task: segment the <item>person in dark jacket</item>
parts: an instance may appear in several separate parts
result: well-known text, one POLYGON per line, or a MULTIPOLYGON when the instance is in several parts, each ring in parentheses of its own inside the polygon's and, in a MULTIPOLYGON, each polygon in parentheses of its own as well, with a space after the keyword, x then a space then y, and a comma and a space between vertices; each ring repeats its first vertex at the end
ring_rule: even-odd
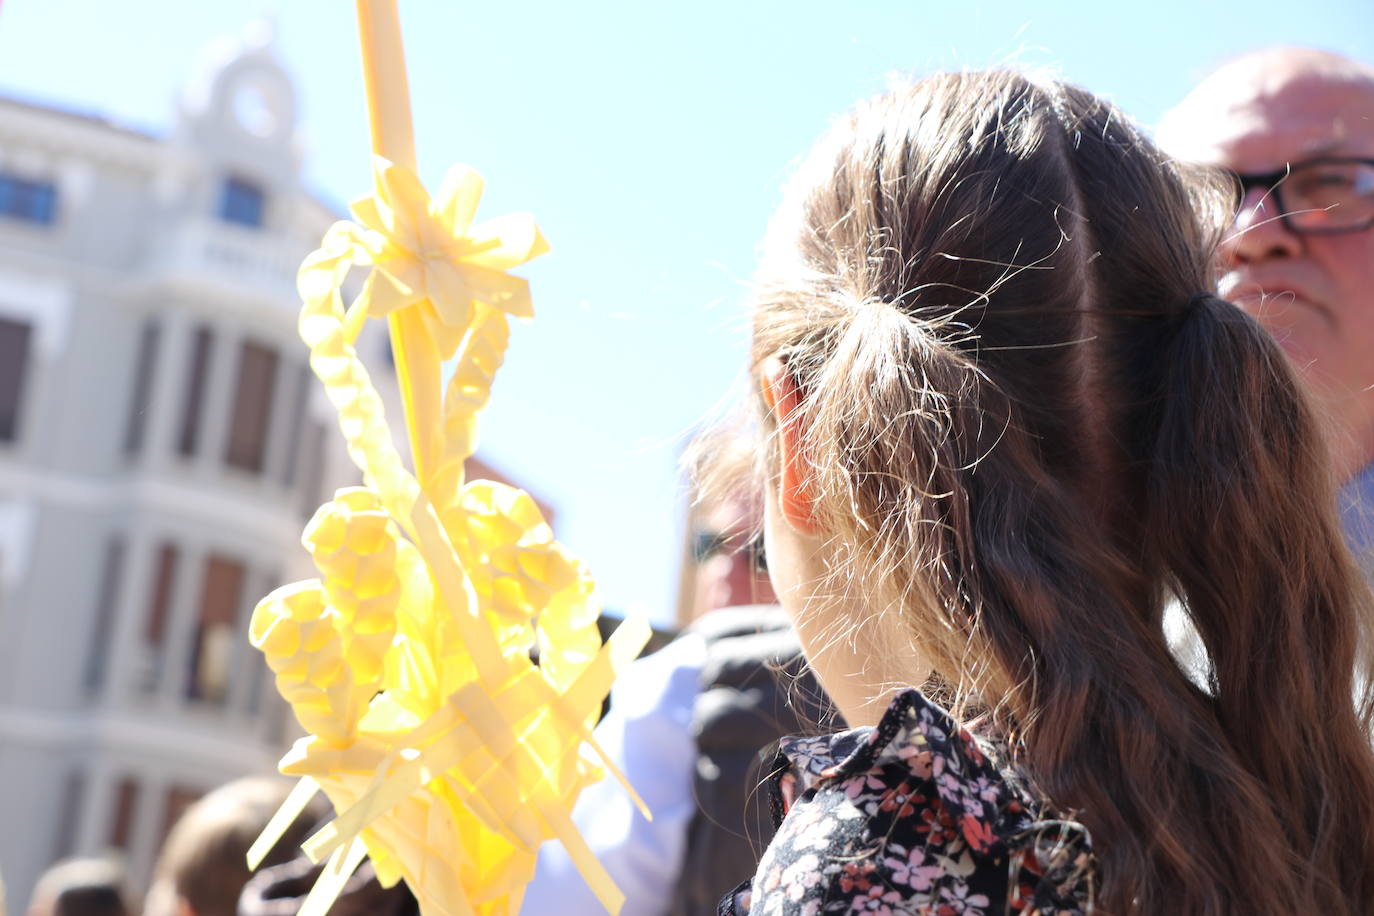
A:
POLYGON ((832 708, 805 664, 798 639, 782 609, 773 605, 713 610, 696 622, 689 632, 699 635, 705 644, 699 691, 692 708, 692 731, 697 755, 692 775, 692 797, 696 808, 688 825, 677 884, 666 911, 674 916, 695 916, 713 911, 722 890, 750 874, 773 833, 774 827, 765 786, 773 746, 783 736, 835 725, 832 708))

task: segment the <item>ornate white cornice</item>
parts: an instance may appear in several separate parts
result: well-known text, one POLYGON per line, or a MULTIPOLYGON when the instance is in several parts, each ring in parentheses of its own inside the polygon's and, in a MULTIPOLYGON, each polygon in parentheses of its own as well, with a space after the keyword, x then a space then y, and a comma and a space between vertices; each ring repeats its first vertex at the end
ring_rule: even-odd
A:
POLYGON ((56 472, 5 456, 0 456, 0 493, 23 494, 31 504, 97 512, 136 508, 143 515, 151 514, 198 522, 207 531, 231 532, 247 541, 286 548, 295 544, 302 522, 289 500, 283 501, 280 491, 265 487, 261 493, 243 492, 252 486, 235 487, 227 475, 191 482, 175 479, 177 475, 140 471, 99 477, 56 472))
POLYGON ((159 170, 167 147, 160 140, 147 134, 121 127, 99 118, 36 105, 18 100, 0 97, 0 154, 32 154, 36 151, 54 160, 79 156, 95 162, 150 174, 159 170))

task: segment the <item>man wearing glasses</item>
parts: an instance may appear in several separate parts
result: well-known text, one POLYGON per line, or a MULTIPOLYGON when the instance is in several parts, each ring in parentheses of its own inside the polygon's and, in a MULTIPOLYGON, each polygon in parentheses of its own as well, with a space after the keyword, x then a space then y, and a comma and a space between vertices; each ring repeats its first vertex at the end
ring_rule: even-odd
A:
POLYGON ((1237 178, 1238 212, 1222 249, 1220 293, 1259 319, 1283 346, 1331 421, 1333 456, 1343 487, 1341 512, 1349 542, 1368 572, 1374 573, 1374 69, 1338 55, 1307 49, 1275 49, 1247 55, 1224 66, 1205 79, 1160 125, 1160 144, 1178 158, 1225 167, 1237 178))

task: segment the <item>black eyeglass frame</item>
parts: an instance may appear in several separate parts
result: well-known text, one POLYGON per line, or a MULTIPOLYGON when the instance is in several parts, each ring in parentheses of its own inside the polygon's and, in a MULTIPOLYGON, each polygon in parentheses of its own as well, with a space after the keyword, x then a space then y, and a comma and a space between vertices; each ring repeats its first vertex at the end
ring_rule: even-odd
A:
POLYGON ((1374 214, 1363 223, 1333 228, 1312 228, 1295 225, 1290 218, 1290 212, 1283 199, 1281 187, 1295 170, 1318 165, 1355 164, 1374 167, 1374 157, 1320 157, 1287 164, 1284 168, 1267 173, 1242 173, 1228 170, 1229 175, 1237 183, 1239 190, 1238 206, 1252 188, 1259 187, 1264 188, 1267 194, 1272 194, 1279 211, 1278 215, 1287 230, 1297 235, 1333 235, 1364 231, 1374 227, 1374 214))

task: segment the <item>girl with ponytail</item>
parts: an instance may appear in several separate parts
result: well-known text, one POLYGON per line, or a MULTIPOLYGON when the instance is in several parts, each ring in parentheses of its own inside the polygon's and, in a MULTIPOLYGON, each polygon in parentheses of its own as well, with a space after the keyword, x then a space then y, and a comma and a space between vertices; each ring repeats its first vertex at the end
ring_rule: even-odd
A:
POLYGON ((1374 915, 1374 754, 1370 751, 1371 597, 1340 539, 1331 474, 1309 409, 1279 349, 1247 315, 1213 295, 1212 251, 1231 214, 1225 191, 1167 159, 1119 112, 1082 90, 1006 72, 939 75, 865 104, 840 122, 804 162, 766 239, 753 319, 752 376, 757 381, 768 567, 812 664, 854 731, 784 742, 775 772, 781 824, 755 875, 722 909, 761 916, 858 912, 1144 916, 1374 915), (1169 652, 1162 619, 1170 603, 1187 615, 1209 655, 1204 682, 1192 681, 1169 652))

